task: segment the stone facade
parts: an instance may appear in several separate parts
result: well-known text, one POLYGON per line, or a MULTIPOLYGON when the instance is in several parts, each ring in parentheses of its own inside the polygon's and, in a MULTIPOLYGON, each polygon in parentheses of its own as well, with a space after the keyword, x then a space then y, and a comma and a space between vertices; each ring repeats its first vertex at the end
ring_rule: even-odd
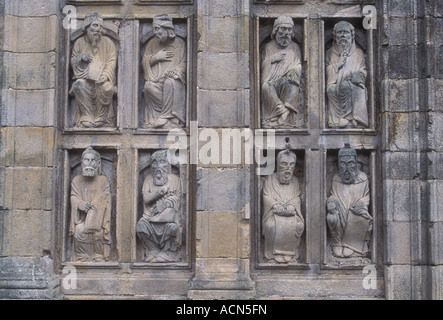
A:
MULTIPOLYGON (((1 91, 0 214, 0 298, 10 299, 442 299, 443 248, 442 181, 443 177, 442 110, 443 6, 441 0, 167 0, 49 0, 18 1, 0 0, 1 91), (115 89, 108 103, 115 116, 108 126, 75 126, 78 97, 68 94, 76 80, 71 61, 75 41, 88 34, 84 22, 90 12, 97 12, 103 18, 102 37, 116 48, 115 89), (104 216, 109 218, 109 231, 97 237, 87 229, 84 233, 99 242, 106 240, 106 259, 80 261, 73 259, 72 206, 73 179, 82 173, 82 153, 90 146, 101 155, 101 171, 109 185, 104 216), (299 47, 300 65, 287 81, 297 83, 297 102, 276 104, 277 115, 293 116, 291 124, 263 126, 263 77, 262 59, 272 64, 280 63, 288 51, 275 60, 263 59, 263 47, 273 40, 273 28, 277 17, 292 28, 292 40, 299 47), (332 240, 339 227, 331 223, 333 207, 328 205, 340 175, 340 150, 347 144, 356 152, 351 156, 366 190, 363 196, 355 196, 356 191, 348 191, 365 204, 347 208, 344 221, 350 225, 342 229, 338 248, 332 240), (333 45, 334 26, 343 20, 354 26, 355 42, 366 71, 329 90, 328 51, 333 45), (181 54, 181 74, 175 68, 147 98, 149 77, 144 74, 155 67, 147 51, 150 41, 160 37, 154 22, 170 30, 172 25, 181 49, 169 42, 161 43, 155 50, 173 52, 159 58, 164 62, 181 54), (328 120, 329 108, 337 108, 365 94, 365 126, 332 127, 328 120), (181 156, 171 160, 166 183, 153 183, 151 195, 144 183, 156 175, 158 164, 152 165, 152 156, 175 145, 176 140, 188 142, 175 148, 181 156), (280 171, 264 172, 285 149, 291 156, 290 173, 298 187, 285 189, 276 177, 273 191, 263 195, 280 171), (264 209, 283 220, 298 215, 294 221, 263 226, 264 209), (154 127, 145 124, 146 110, 153 104, 157 110, 154 127), (180 90, 179 103, 167 101, 169 90, 180 90), (291 196, 280 190, 298 190, 296 206, 290 203, 291 196), (264 251, 271 246, 278 257, 274 260, 264 251), (266 162, 258 163, 258 152, 262 150, 266 162), (148 236, 155 243, 150 245, 138 233, 148 236), (279 198, 277 207, 268 196, 279 198), (178 129, 170 132, 169 121, 178 129)), ((93 198, 77 205, 82 215, 98 206, 93 198)), ((349 53, 334 73, 355 58, 349 53)))

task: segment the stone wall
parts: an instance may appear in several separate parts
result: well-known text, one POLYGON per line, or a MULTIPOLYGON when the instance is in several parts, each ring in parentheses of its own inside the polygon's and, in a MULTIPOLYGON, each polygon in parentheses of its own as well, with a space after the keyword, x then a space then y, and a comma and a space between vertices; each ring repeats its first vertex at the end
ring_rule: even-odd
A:
POLYGON ((442 272, 440 194, 442 189, 441 103, 442 9, 441 1, 401 0, 360 1, 354 0, 295 0, 282 1, 212 0, 18 1, 0 1, 0 39, 2 56, 0 194, 0 298, 100 299, 441 299, 443 290, 440 279, 442 272), (297 156, 296 175, 301 182, 301 209, 305 224, 300 246, 300 262, 283 264, 268 261, 263 257, 262 190, 265 177, 256 175, 257 161, 248 161, 245 140, 241 144, 240 162, 224 161, 226 147, 209 143, 234 129, 243 134, 253 133, 252 145, 258 147, 257 134, 264 131, 261 122, 260 47, 269 37, 273 21, 280 16, 290 16, 296 25, 296 39, 302 51, 302 87, 296 128, 276 129, 274 152, 284 150, 288 144, 297 156), (181 260, 169 263, 148 263, 143 259, 142 244, 136 234, 136 225, 143 213, 141 186, 149 171, 149 159, 153 152, 170 147, 167 130, 153 130, 144 127, 143 70, 141 64, 154 17, 159 14, 169 14, 187 47, 185 131, 180 133, 192 146, 186 153, 188 162, 173 169, 183 183, 181 260), (117 93, 112 102, 116 113, 115 125, 108 128, 78 128, 73 124, 76 102, 68 93, 72 85, 71 52, 79 31, 64 28, 66 5, 74 7, 80 24, 88 12, 100 12, 118 49, 117 93), (359 162, 370 181, 370 213, 374 219, 368 257, 351 263, 331 257, 326 202, 330 194, 332 175, 336 170, 338 151, 346 142, 357 150, 359 162), (325 92, 325 52, 332 38, 332 26, 343 19, 355 25, 367 58, 369 126, 363 129, 330 129, 327 124, 328 99, 325 92), (101 153, 104 172, 111 184, 111 252, 109 262, 89 263, 72 261, 72 236, 69 231, 71 212, 70 192, 73 177, 79 173, 82 151, 91 146, 101 153), (377 27, 366 29, 361 26, 365 5, 376 9, 377 27), (76 287, 65 284, 73 269, 76 276, 76 287), (212 162, 201 156, 211 156, 212 162))

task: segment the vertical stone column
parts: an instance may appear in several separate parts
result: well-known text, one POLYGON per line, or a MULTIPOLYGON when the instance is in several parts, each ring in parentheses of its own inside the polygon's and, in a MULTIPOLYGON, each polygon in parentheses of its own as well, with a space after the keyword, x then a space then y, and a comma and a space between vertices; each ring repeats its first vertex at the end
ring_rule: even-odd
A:
POLYGON ((443 58, 443 5, 440 0, 429 1, 429 3, 425 8, 425 15, 424 20, 426 28, 425 31, 427 45, 426 50, 428 56, 427 61, 427 77, 425 81, 426 90, 424 92, 427 98, 426 105, 428 111, 427 152, 428 169, 427 172, 427 182, 429 190, 429 237, 430 277, 429 281, 430 285, 430 298, 439 300, 443 299, 443 245, 443 201, 441 195, 443 191, 443 132, 442 128, 443 114, 443 69, 440 62, 443 58))
POLYGON ((425 159, 428 146, 428 132, 433 126, 429 121, 426 93, 422 90, 426 82, 426 70, 429 57, 425 49, 426 39, 423 32, 428 19, 424 11, 425 4, 416 0, 402 1, 384 0, 383 5, 383 15, 380 22, 381 51, 382 107, 381 115, 383 130, 382 142, 383 192, 383 205, 385 244, 384 250, 385 258, 385 286, 387 299, 429 299, 428 252, 428 214, 427 185, 432 182, 427 181, 427 163, 425 159))
MULTIPOLYGON (((248 165, 240 165, 222 164, 222 152, 227 151, 222 148, 217 161, 203 164, 200 160, 197 168, 196 237, 196 254, 195 277, 191 282, 188 297, 192 299, 246 299, 254 296, 254 286, 249 276, 249 193, 250 169, 248 165)), ((198 49, 197 100, 197 116, 199 131, 201 137, 200 146, 205 145, 205 129, 214 129, 219 135, 215 137, 221 145, 223 128, 237 129, 249 127, 249 2, 242 0, 197 0, 198 12, 197 21, 199 37, 198 49)), ((231 153, 237 151, 230 146, 231 153)))
POLYGON ((10 298, 49 298, 54 296, 53 265, 53 237, 55 188, 53 187, 55 163, 54 154, 56 130, 55 107, 56 71, 58 47, 58 0, 40 0, 28 2, 7 0, 0 3, 4 11, 3 74, 1 89, 1 141, 2 149, 0 159, 0 235, 0 264, 0 296, 10 298))

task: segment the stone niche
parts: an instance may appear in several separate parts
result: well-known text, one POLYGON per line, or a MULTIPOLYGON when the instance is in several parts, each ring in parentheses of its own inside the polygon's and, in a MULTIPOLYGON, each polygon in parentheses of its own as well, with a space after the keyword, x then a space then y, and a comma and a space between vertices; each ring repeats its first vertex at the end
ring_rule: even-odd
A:
MULTIPOLYGON (((86 261, 73 260, 74 255, 73 246, 72 221, 74 216, 73 209, 74 205, 71 196, 76 192, 86 194, 90 192, 87 186, 73 190, 75 188, 73 183, 74 179, 82 175, 82 155, 85 149, 64 150, 64 169, 66 173, 64 179, 63 221, 63 238, 64 240, 62 254, 62 263, 67 263, 85 265, 92 265, 114 263, 118 261, 118 254, 116 242, 116 222, 117 218, 116 205, 117 175, 117 154, 115 150, 103 148, 93 148, 100 154, 101 160, 101 174, 107 179, 109 183, 110 203, 105 203, 106 210, 110 209, 109 220, 109 241, 108 241, 109 249, 108 258, 104 261, 97 262, 92 260, 86 261)), ((91 205, 97 205, 92 198, 91 205)))
POLYGON ((374 91, 374 42, 372 29, 365 30, 362 26, 362 20, 353 18, 329 18, 324 21, 325 91, 324 89, 325 97, 324 126, 327 132, 328 130, 332 131, 339 130, 344 133, 347 131, 351 132, 357 130, 371 132, 375 132, 374 91), (351 44, 350 48, 346 50, 347 59, 343 67, 338 68, 342 70, 337 70, 336 64, 340 64, 339 56, 343 54, 334 40, 333 30, 335 26, 346 29, 351 25, 353 29, 354 37, 353 41, 355 46, 351 44), (348 110, 342 111, 341 115, 334 111, 340 108, 348 110), (348 90, 348 95, 344 92, 348 90), (352 83, 347 86, 346 83, 352 83))
POLYGON ((379 219, 376 208, 376 182, 373 177, 375 176, 377 171, 375 165, 376 153, 372 150, 356 150, 356 169, 361 172, 357 177, 355 183, 347 185, 343 183, 339 173, 339 150, 332 149, 327 151, 326 160, 326 185, 325 216, 326 226, 324 263, 326 268, 356 267, 377 262, 377 245, 378 223, 379 219), (341 211, 342 218, 343 234, 335 234, 337 230, 329 226, 329 202, 333 195, 344 201, 344 207, 347 208, 351 207, 358 202, 364 203, 365 210, 372 220, 366 220, 348 210, 341 211), (338 242, 340 246, 352 248, 347 254, 340 250, 333 252, 333 248, 338 242))
POLYGON ((257 190, 258 194, 257 201, 256 229, 257 253, 256 268, 278 268, 283 266, 286 268, 304 269, 306 261, 306 212, 305 195, 306 191, 305 178, 305 150, 285 149, 275 150, 275 169, 273 175, 259 176, 257 190), (296 160, 291 178, 293 179, 288 185, 287 189, 293 192, 285 194, 286 190, 280 189, 281 185, 278 179, 278 154, 287 150, 296 157, 296 160), (286 217, 280 217, 274 216, 273 208, 271 208, 273 201, 280 202, 280 205, 293 204, 301 218, 297 221, 291 218, 285 222, 286 217), (288 244, 289 246, 288 258, 279 259, 287 254, 285 252, 288 244), (292 226, 286 230, 284 224, 292 226), (290 185, 294 185, 292 189, 290 185), (299 198, 294 202, 293 200, 299 198))
POLYGON ((121 71, 120 46, 122 40, 119 35, 119 23, 116 19, 111 21, 105 20, 99 15, 102 22, 101 31, 101 38, 97 46, 91 45, 88 34, 90 30, 94 31, 91 27, 91 20, 97 20, 96 17, 86 18, 82 21, 78 20, 77 25, 78 29, 71 29, 66 31, 67 45, 66 51, 65 76, 66 90, 65 95, 64 132, 115 132, 119 127, 121 107, 119 107, 119 80, 121 71), (81 57, 85 54, 90 54, 92 61, 88 62, 81 57), (106 74, 107 79, 100 79, 100 75, 106 74))
POLYGON ((140 43, 139 56, 140 70, 138 80, 138 93, 137 126, 139 132, 167 132, 167 130, 174 128, 184 128, 188 126, 190 110, 190 91, 192 87, 191 82, 190 72, 191 55, 189 51, 191 47, 190 38, 190 26, 189 19, 177 18, 172 18, 167 15, 160 15, 151 19, 139 21, 139 39, 140 43), (157 67, 163 63, 161 62, 156 66, 148 67, 149 62, 146 58, 152 57, 162 50, 172 51, 174 55, 168 59, 172 60, 168 68, 178 70, 176 74, 167 80, 160 86, 152 83, 159 78, 159 70, 164 70, 165 66, 157 67), (175 40, 166 46, 158 42, 154 33, 153 23, 160 20, 159 24, 167 25, 174 27, 175 40))
MULTIPOLYGON (((139 228, 137 223, 136 256, 136 262, 134 265, 139 267, 154 266, 185 267, 190 263, 190 249, 189 245, 190 233, 187 199, 188 189, 188 178, 187 165, 176 161, 171 157, 170 171, 167 185, 171 193, 174 186, 179 186, 175 191, 174 197, 177 202, 173 208, 178 208, 176 215, 175 224, 172 228, 179 227, 179 231, 174 231, 174 239, 177 243, 174 249, 173 256, 170 260, 164 259, 147 259, 146 248, 141 238, 138 233, 139 228)), ((138 223, 146 212, 145 209, 145 203, 147 199, 146 191, 150 188, 156 188, 147 179, 151 178, 154 174, 152 155, 163 151, 167 153, 167 150, 158 150, 140 149, 138 152, 138 182, 137 205, 136 222, 138 223)), ((155 245, 151 244, 156 251, 163 245, 155 245)), ((150 205, 147 210, 149 210, 154 206, 150 205)))
MULTIPOLYGON (((306 128, 306 66, 304 55, 304 37, 304 19, 299 19, 287 18, 288 21, 280 21, 281 17, 273 18, 261 18, 256 21, 257 44, 255 50, 257 64, 256 91, 255 104, 261 107, 257 111, 259 127, 273 129, 301 129, 306 128), (274 71, 272 65, 277 65, 280 63, 274 63, 272 55, 281 51, 273 34, 274 26, 281 22, 285 24, 292 21, 293 27, 291 43, 286 51, 283 55, 294 55, 293 60, 289 63, 284 61, 280 62, 285 64, 283 74, 294 68, 297 63, 300 70, 297 76, 297 84, 294 88, 295 92, 287 93, 278 83, 279 80, 271 75, 274 71), (291 109, 285 120, 279 121, 268 121, 272 113, 280 113, 270 106, 275 103, 277 99, 281 103, 286 103, 291 105, 291 109), (265 94, 266 89, 266 82, 276 84, 268 90, 276 91, 277 98, 273 93, 265 94), (294 47, 299 51, 294 53, 290 51, 295 51, 294 47), (264 52, 268 52, 267 56, 264 52)), ((282 78, 287 76, 282 74, 282 78)))

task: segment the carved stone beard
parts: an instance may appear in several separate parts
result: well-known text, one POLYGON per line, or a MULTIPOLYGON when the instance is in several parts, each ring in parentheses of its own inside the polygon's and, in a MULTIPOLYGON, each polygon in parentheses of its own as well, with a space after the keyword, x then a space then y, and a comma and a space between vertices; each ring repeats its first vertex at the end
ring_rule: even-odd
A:
POLYGON ((168 172, 161 168, 156 168, 153 175, 153 182, 155 186, 164 186, 168 181, 168 172))
POLYGON ((344 184, 354 184, 356 180, 356 178, 358 174, 358 170, 356 169, 347 169, 344 171, 340 171, 339 174, 341 179, 344 184))
POLYGON ((94 49, 97 48, 99 43, 100 43, 101 39, 102 36, 100 32, 92 32, 90 28, 88 28, 87 33, 89 41, 90 39, 91 44, 94 49))
POLYGON ((98 169, 92 166, 87 166, 89 167, 82 167, 82 175, 85 177, 94 177, 98 175, 98 169))
POLYGON ((278 45, 282 47, 287 47, 290 43, 291 39, 291 35, 279 35, 279 34, 277 31, 276 37, 277 38, 275 38, 278 45))
POLYGON ((289 170, 282 170, 284 171, 280 171, 277 173, 279 182, 281 184, 286 185, 290 184, 292 177, 293 173, 289 170))
POLYGON ((338 39, 337 43, 341 54, 348 55, 350 55, 349 54, 351 50, 352 44, 352 40, 351 42, 344 38, 342 39, 338 39))

